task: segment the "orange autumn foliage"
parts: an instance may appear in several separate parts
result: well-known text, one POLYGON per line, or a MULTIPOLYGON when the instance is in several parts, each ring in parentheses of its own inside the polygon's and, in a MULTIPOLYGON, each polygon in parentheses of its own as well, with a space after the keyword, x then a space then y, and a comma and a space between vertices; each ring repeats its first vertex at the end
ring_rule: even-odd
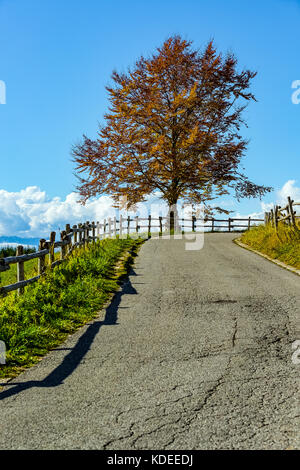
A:
POLYGON ((92 140, 83 135, 83 142, 73 147, 72 153, 80 183, 78 187, 83 203, 90 197, 109 193, 117 201, 119 197, 127 197, 128 207, 136 204, 155 191, 160 191, 163 199, 170 205, 176 204, 179 198, 191 203, 203 203, 207 205, 209 201, 234 189, 236 197, 259 197, 272 189, 251 183, 238 169, 248 143, 240 134, 240 129, 245 123, 241 115, 248 103, 255 98, 249 90, 250 83, 257 73, 246 70, 237 72, 237 60, 233 54, 228 54, 224 57, 216 51, 212 41, 203 52, 192 49, 192 43, 177 36, 169 38, 148 60, 142 56, 128 73, 112 73, 113 86, 107 87, 110 103, 109 112, 104 116, 105 124, 99 128, 97 140, 92 140))

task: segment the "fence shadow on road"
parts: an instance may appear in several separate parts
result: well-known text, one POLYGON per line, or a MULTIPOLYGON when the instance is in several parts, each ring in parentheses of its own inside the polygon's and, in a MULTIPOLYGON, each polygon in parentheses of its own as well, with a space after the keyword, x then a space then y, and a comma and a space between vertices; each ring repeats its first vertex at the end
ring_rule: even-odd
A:
POLYGON ((75 346, 71 348, 71 352, 65 356, 62 362, 47 376, 43 380, 13 383, 13 381, 2 385, 6 386, 14 386, 13 388, 0 392, 0 400, 7 398, 34 387, 55 387, 63 384, 64 380, 73 373, 89 350, 96 336, 103 325, 117 325, 118 313, 123 294, 129 294, 133 295, 138 293, 132 285, 130 279, 131 276, 137 276, 133 269, 131 269, 120 290, 115 293, 110 304, 106 309, 105 313, 105 317, 103 321, 93 321, 86 330, 80 337, 75 346))

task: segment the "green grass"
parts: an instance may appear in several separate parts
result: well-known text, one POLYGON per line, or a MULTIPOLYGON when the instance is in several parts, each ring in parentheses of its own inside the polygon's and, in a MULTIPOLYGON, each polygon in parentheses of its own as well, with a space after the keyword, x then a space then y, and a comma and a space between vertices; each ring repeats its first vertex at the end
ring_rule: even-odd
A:
MULTIPOLYGON (((17 264, 11 264, 9 270, 4 272, 0 273, 0 287, 11 284, 17 282, 17 264)), ((26 278, 33 277, 37 275, 37 259, 28 261, 24 265, 24 270, 26 278)), ((5 257, 16 256, 16 248, 8 246, 0 249, 0 258, 5 257)), ((36 252, 37 249, 24 247, 24 254, 32 253, 36 252)))
POLYGON ((277 259, 293 267, 300 268, 300 226, 296 229, 282 223, 280 222, 277 234, 275 230, 271 225, 266 226, 262 225, 254 227, 244 233, 241 237, 241 241, 258 251, 274 259, 277 259))
POLYGON ((25 288, 25 293, 19 297, 14 292, 0 300, 0 339, 6 343, 6 365, 0 365, 0 377, 14 376, 24 368, 32 365, 50 350, 56 347, 71 333, 96 316, 98 311, 118 288, 120 279, 126 274, 128 267, 143 240, 126 239, 107 239, 76 251, 62 264, 47 272, 38 282, 25 288), (115 269, 117 263, 121 263, 119 269, 115 269))
MULTIPOLYGON (((16 283, 17 281, 17 264, 11 264, 9 270, 0 273, 0 287, 16 283)), ((29 278, 37 276, 38 272, 38 258, 24 262, 24 271, 25 279, 29 279, 29 278)), ((55 259, 59 259, 60 254, 58 251, 55 255, 55 259)), ((46 265, 48 262, 48 254, 46 257, 46 265)))

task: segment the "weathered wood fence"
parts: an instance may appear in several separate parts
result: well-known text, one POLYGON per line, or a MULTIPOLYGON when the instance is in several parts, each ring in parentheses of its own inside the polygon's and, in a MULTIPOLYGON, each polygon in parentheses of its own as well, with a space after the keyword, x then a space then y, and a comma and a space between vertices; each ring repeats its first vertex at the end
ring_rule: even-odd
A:
POLYGON ((51 232, 49 240, 43 239, 40 240, 37 253, 23 254, 23 245, 17 246, 16 256, 0 258, 0 273, 9 270, 11 264, 17 264, 17 282, 10 285, 0 287, 0 293, 4 294, 17 289, 19 294, 23 293, 25 286, 32 283, 36 282, 45 271, 47 264, 51 269, 64 261, 69 254, 75 249, 79 247, 85 246, 91 242, 95 242, 99 238, 96 232, 100 228, 100 224, 85 222, 87 223, 75 225, 71 228, 67 223, 65 230, 60 233, 60 240, 56 242, 56 232, 51 232), (38 275, 25 280, 24 271, 24 262, 38 258, 38 275), (55 251, 60 248, 59 259, 56 260, 55 251), (46 258, 48 255, 48 261, 46 266, 46 258))
POLYGON ((265 224, 271 224, 277 231, 279 222, 283 222, 295 228, 297 227, 297 218, 300 218, 300 217, 294 209, 296 206, 300 206, 300 202, 296 202, 289 197, 287 199, 288 201, 286 206, 282 207, 279 205, 275 205, 273 209, 265 213, 265 224))
MULTIPOLYGON (((105 219, 102 223, 98 222, 88 222, 72 226, 67 224, 65 230, 60 233, 60 240, 56 241, 56 232, 51 232, 49 240, 41 239, 39 243, 38 252, 27 254, 23 254, 23 246, 17 246, 16 256, 0 258, 0 273, 10 269, 11 264, 17 264, 17 282, 6 286, 0 287, 0 293, 5 294, 11 291, 18 290, 19 295, 23 293, 26 286, 37 281, 43 274, 47 266, 53 268, 63 262, 76 248, 86 246, 90 243, 94 243, 97 240, 119 236, 120 238, 135 234, 136 237, 146 234, 146 237, 151 237, 151 233, 155 228, 158 236, 162 236, 162 232, 169 232, 173 230, 175 225, 174 214, 171 210, 169 217, 152 217, 150 214, 147 218, 133 217, 120 215, 118 221, 116 217, 105 219), (24 263, 33 259, 37 259, 37 275, 29 279, 25 279, 24 268, 24 263), (60 248, 59 259, 56 253, 60 248)), ((221 230, 230 232, 236 230, 245 230, 249 229, 252 223, 263 222, 263 219, 241 218, 218 219, 212 218, 203 220, 193 217, 189 219, 185 218, 179 218, 177 222, 180 226, 181 232, 192 231, 202 228, 213 232, 221 230)))

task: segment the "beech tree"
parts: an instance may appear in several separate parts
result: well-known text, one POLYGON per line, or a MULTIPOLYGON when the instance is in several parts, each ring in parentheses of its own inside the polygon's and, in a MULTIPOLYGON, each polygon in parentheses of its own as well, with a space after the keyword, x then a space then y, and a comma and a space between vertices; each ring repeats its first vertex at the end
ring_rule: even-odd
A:
MULTIPOLYGON (((78 188, 83 203, 91 197, 103 194, 112 195, 117 202, 119 197, 126 196, 128 208, 141 201, 157 189, 169 206, 176 205, 179 198, 188 203, 203 203, 209 211, 209 202, 219 196, 233 192, 238 199, 245 197, 260 197, 273 188, 253 184, 240 170, 241 160, 245 153, 248 143, 240 134, 241 126, 247 126, 242 115, 249 102, 256 99, 250 91, 250 84, 256 73, 249 70, 237 71, 237 58, 231 53, 219 54, 211 40, 203 51, 193 50, 192 43, 176 35, 166 40, 149 59, 141 57, 127 73, 112 72, 113 85, 107 87, 110 103, 109 111, 104 115, 105 123, 99 127, 97 139, 93 141, 84 135, 83 141, 72 148, 73 159, 76 164, 76 172, 80 182, 78 188)), ((228 212, 218 206, 218 212, 228 212)))

